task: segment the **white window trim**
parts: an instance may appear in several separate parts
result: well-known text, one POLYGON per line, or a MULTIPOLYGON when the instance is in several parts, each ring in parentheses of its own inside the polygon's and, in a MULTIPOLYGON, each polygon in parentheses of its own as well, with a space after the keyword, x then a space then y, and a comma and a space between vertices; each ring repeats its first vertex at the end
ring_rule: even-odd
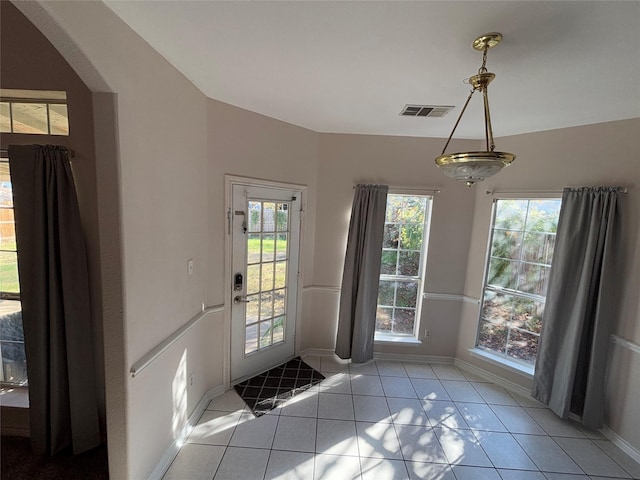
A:
POLYGON ((534 366, 513 360, 505 356, 492 352, 481 347, 477 347, 469 349, 470 354, 474 357, 498 367, 502 368, 513 373, 516 373, 529 379, 533 379, 533 375, 535 370, 534 366))
POLYGON ((407 335, 391 334, 384 332, 375 332, 374 343, 375 345, 410 346, 414 346, 416 347, 422 345, 422 341, 413 335, 407 335))
POLYGON ((431 226, 431 220, 433 207, 434 195, 439 190, 427 190, 396 187, 388 189, 388 195, 397 195, 420 196, 427 197, 427 208, 425 214, 425 230, 423 234, 423 238, 421 252, 421 262, 419 270, 419 274, 416 278, 418 285, 418 293, 416 303, 416 313, 413 334, 396 334, 376 331, 374 337, 374 344, 378 345, 413 346, 419 346, 423 343, 419 336, 424 292, 423 292, 426 279, 428 249, 431 226))

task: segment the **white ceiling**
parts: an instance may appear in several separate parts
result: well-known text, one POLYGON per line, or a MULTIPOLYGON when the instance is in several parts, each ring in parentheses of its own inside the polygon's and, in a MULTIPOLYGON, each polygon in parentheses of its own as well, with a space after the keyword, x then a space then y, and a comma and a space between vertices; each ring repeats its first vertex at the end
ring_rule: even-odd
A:
MULTIPOLYGON (((209 97, 319 132, 447 137, 471 88, 462 81, 477 72, 483 54, 471 49, 471 41, 480 34, 495 31, 503 33, 503 43, 489 51, 487 67, 497 76, 488 91, 495 137, 636 117, 640 117, 640 1, 467 1, 416 1, 412 2, 342 1, 224 2, 210 1, 133 1, 105 0, 110 8, 209 97), (405 104, 456 105, 455 109, 442 119, 399 117, 400 110, 405 104)), ((482 138, 480 96, 475 95, 455 137, 482 138)))

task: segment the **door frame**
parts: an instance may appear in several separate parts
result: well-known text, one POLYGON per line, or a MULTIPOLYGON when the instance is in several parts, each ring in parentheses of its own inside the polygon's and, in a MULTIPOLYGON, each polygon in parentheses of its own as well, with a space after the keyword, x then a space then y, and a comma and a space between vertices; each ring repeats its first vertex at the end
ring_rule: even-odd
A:
MULTIPOLYGON (((223 370, 223 383, 226 391, 231 387, 231 328, 233 299, 234 293, 231 287, 233 281, 232 260, 233 245, 230 225, 232 220, 231 211, 234 186, 262 187, 285 190, 295 190, 301 192, 300 231, 300 243, 298 253, 297 293, 294 344, 294 355, 299 355, 299 334, 301 326, 303 287, 304 253, 306 253, 305 242, 305 216, 307 201, 307 186, 305 185, 261 179, 256 178, 225 174, 225 202, 223 215, 224 221, 225 254, 224 269, 224 311, 223 354, 224 361, 223 370)), ((277 365, 266 366, 265 371, 277 365)))

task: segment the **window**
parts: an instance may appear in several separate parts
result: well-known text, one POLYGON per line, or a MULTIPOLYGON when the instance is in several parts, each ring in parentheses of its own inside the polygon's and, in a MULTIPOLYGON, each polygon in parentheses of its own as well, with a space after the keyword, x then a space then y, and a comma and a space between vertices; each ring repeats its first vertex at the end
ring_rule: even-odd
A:
POLYGON ((12 89, 0 89, 0 133, 54 135, 69 136, 68 110, 66 100, 66 92, 54 91, 20 90, 12 89))
POLYGON ((535 362, 555 241, 558 219, 561 203, 561 199, 501 199, 495 201, 489 254, 477 342, 477 346, 516 361, 531 365, 535 362))
POLYGON ((398 194, 389 194, 387 199, 377 311, 376 320, 376 335, 412 336, 417 338, 419 324, 422 293, 424 280, 427 238, 428 238, 431 196, 421 195, 398 194))
POLYGON ((17 261, 17 254, 12 192, 10 179, 9 164, 6 158, 0 158, 0 356, 1 360, 0 377, 0 383, 15 385, 27 385, 26 359, 24 345, 17 261))

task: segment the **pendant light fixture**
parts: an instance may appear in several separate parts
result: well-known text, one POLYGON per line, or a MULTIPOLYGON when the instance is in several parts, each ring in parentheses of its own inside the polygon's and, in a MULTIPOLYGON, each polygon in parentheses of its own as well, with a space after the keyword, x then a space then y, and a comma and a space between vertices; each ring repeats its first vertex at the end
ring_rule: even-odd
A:
POLYGON ((489 83, 495 78, 495 74, 487 71, 486 64, 488 49, 497 45, 502 39, 502 34, 494 32, 479 36, 472 45, 475 50, 483 52, 483 60, 477 74, 468 79, 468 83, 473 87, 466 101, 440 156, 435 159, 436 165, 441 168, 444 174, 456 180, 462 181, 470 186, 497 173, 504 167, 512 163, 516 156, 512 153, 496 151, 493 136, 487 91, 489 83), (473 151, 444 154, 473 95, 476 91, 482 92, 484 103, 484 119, 486 146, 486 151, 473 151))

